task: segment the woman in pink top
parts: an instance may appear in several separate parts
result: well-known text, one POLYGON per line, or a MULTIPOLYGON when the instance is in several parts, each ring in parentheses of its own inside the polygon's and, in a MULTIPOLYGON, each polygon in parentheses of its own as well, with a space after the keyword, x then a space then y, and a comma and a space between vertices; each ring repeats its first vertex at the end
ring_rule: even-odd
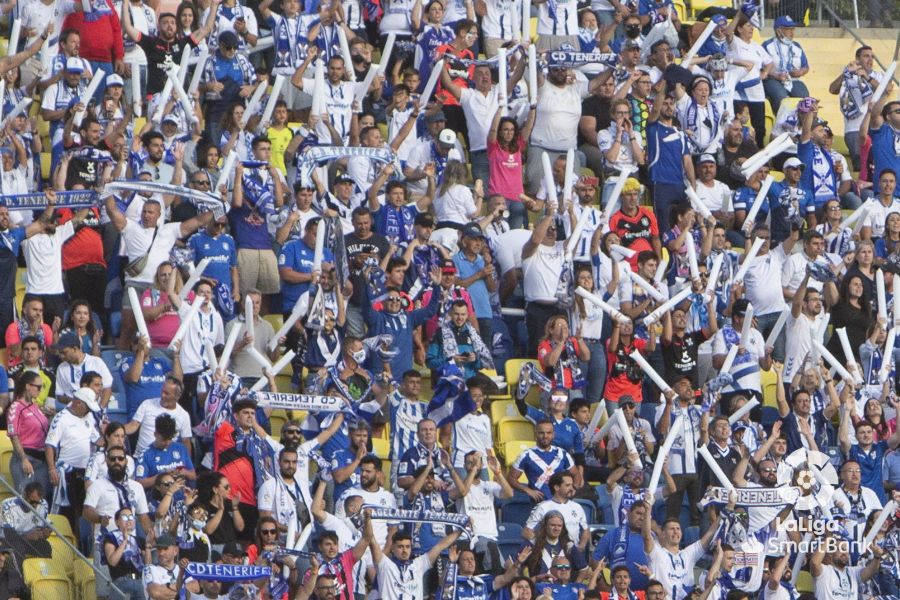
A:
POLYGON ((178 294, 182 287, 181 278, 171 262, 165 261, 159 265, 154 282, 154 286, 144 292, 141 298, 141 308, 151 340, 152 348, 165 348, 169 345, 180 324, 177 308, 172 303, 169 296, 178 294))
POLYGON ((502 116, 503 107, 498 108, 488 132, 487 145, 489 168, 489 195, 499 194, 506 198, 510 214, 508 221, 511 229, 524 228, 527 223, 527 210, 520 197, 524 193, 523 182, 523 165, 522 152, 533 128, 536 112, 536 106, 532 105, 523 128, 520 131, 516 119, 502 116))
POLYGON ((36 481, 44 485, 45 497, 49 497, 52 490, 49 481, 48 469, 44 452, 45 442, 49 424, 47 417, 35 401, 39 396, 43 387, 43 381, 39 373, 32 371, 24 371, 16 381, 14 391, 15 400, 10 407, 7 416, 8 434, 13 446, 13 455, 10 462, 10 469, 16 489, 21 491, 28 482, 36 481))

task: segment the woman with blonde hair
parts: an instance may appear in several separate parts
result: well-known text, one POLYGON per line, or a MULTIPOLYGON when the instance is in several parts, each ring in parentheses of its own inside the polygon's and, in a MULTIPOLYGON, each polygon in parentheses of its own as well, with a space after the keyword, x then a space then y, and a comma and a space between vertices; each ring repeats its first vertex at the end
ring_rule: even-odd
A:
POLYGON ((434 206, 437 224, 435 228, 443 228, 447 227, 461 230, 463 226, 479 216, 482 210, 484 193, 481 180, 476 180, 473 192, 466 184, 469 179, 468 169, 465 164, 457 160, 449 160, 443 172, 442 181, 434 206))

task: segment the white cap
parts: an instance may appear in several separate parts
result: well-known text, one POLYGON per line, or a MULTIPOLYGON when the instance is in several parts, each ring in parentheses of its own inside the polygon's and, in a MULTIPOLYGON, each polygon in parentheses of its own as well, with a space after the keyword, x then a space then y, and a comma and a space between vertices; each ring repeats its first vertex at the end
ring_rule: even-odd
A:
POLYGON ((74 397, 84 402, 91 412, 95 413, 100 412, 101 409, 96 399, 97 397, 94 391, 88 387, 84 387, 79 389, 74 393, 74 397))
POLYGON ((457 136, 455 132, 448 128, 444 128, 439 134, 438 138, 438 142, 444 144, 452 146, 456 144, 457 140, 457 136))
POLYGON ((805 164, 796 157, 789 157, 783 164, 783 168, 804 168, 805 164))

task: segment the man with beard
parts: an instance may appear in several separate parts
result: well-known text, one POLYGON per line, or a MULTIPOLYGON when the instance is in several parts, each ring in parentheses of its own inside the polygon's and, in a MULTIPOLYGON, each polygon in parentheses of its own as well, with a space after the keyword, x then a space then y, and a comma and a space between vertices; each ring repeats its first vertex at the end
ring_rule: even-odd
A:
MULTIPOLYGON (((122 30, 146 53, 147 63, 147 74, 146 95, 155 95, 163 90, 167 77, 165 69, 170 64, 179 62, 185 47, 195 48, 211 33, 215 23, 218 5, 222 0, 212 0, 212 7, 204 25, 187 36, 178 35, 178 25, 174 14, 166 12, 161 13, 158 18, 159 36, 143 35, 133 24, 131 10, 122 10, 122 30)), ((132 73, 132 77, 138 77, 138 73, 132 73)), ((202 68, 201 64, 196 68, 202 68)))
POLYGON ((635 589, 646 589, 648 581, 648 576, 637 567, 642 566, 649 566, 649 559, 645 551, 642 534, 644 519, 650 519, 649 509, 644 502, 637 502, 630 507, 627 520, 618 527, 610 531, 603 537, 595 548, 592 555, 592 565, 596 565, 598 561, 603 560, 610 565, 627 564, 629 569, 635 589))
POLYGON ((539 421, 535 426, 536 447, 527 449, 518 457, 510 468, 507 479, 512 487, 528 495, 535 503, 544 501, 553 495, 548 484, 551 477, 556 473, 569 471, 574 476, 577 471, 574 460, 570 454, 558 446, 553 445, 555 434, 555 424, 550 420, 539 421), (518 481, 523 473, 527 479, 527 485, 518 481))
POLYGON ((576 545, 572 551, 582 556, 591 537, 586 515, 582 506, 572 500, 575 491, 573 474, 566 472, 557 472, 550 478, 549 485, 552 492, 552 497, 537 504, 531 512, 522 532, 523 537, 527 540, 534 540, 539 525, 550 512, 557 512, 563 516, 569 537, 576 545))
MULTIPOLYGON (((382 460, 373 455, 368 455, 362 459, 360 470, 360 485, 345 491, 335 502, 335 516, 339 518, 350 516, 349 507, 356 509, 357 506, 369 505, 382 508, 397 508, 396 497, 378 483, 382 472, 382 460), (361 501, 357 503, 349 500, 354 497, 358 497, 361 501)), ((374 534, 373 542, 382 548, 386 548, 388 542, 397 530, 397 525, 388 525, 388 521, 378 520, 371 524, 374 534)))
POLYGON ((743 185, 745 178, 741 173, 740 168, 744 161, 759 150, 753 137, 745 137, 743 131, 743 123, 737 118, 730 120, 724 130, 724 137, 723 142, 717 154, 717 173, 716 178, 724 183, 731 189, 735 189, 743 185))
MULTIPOLYGON (((139 521, 149 544, 155 536, 144 491, 140 483, 126 477, 126 454, 123 446, 112 446, 106 451, 107 477, 95 480, 87 491, 82 515, 93 527, 93 534, 95 538, 102 533, 118 530, 115 518, 116 513, 122 508, 130 508, 139 521)), ((104 578, 98 578, 96 592, 98 597, 109 597, 109 584, 104 578)), ((102 546, 95 543, 94 565, 102 565, 101 558, 102 546)))
POLYGON ((792 576, 791 563, 790 565, 791 552, 784 550, 782 556, 768 556, 766 559, 767 567, 767 571, 764 575, 765 583, 761 600, 791 600, 793 589, 791 582, 792 576))
POLYGON ((632 505, 651 497, 665 498, 676 491, 676 486, 665 464, 662 469, 662 475, 665 481, 665 486, 660 486, 653 491, 645 487, 645 481, 644 471, 636 467, 637 453, 632 453, 626 458, 620 461, 618 466, 608 476, 606 485, 611 501, 614 523, 618 525, 626 521, 632 505))
POLYGON ((333 498, 341 498, 346 490, 360 486, 360 468, 362 460, 368 455, 369 427, 363 419, 358 419, 349 425, 350 439, 350 444, 348 448, 341 448, 334 452, 331 461, 331 472, 334 483, 333 498))
MULTIPOLYGON (((90 207, 79 219, 75 221, 76 211, 70 208, 57 209, 57 226, 63 226, 70 221, 74 221, 75 234, 62 245, 62 263, 63 275, 70 297, 87 300, 91 307, 103 320, 105 316, 105 294, 107 279, 106 269, 107 265, 104 254, 103 238, 99 207, 90 207)), ((82 124, 89 120, 87 116, 82 124)))
POLYGON ((819 539, 819 544, 809 560, 809 569, 815 584, 815 595, 818 600, 840 600, 857 598, 862 584, 872 578, 879 571, 884 550, 875 544, 870 545, 869 549, 874 556, 863 566, 850 566, 850 542, 844 538, 830 536, 819 539), (828 553, 832 564, 822 564, 826 553, 828 553))

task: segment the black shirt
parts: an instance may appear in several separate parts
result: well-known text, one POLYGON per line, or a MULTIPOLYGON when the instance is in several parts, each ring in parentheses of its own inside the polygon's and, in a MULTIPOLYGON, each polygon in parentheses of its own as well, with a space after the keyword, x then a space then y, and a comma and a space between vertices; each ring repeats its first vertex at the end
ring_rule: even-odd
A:
POLYGON ((354 259, 361 254, 376 254, 380 262, 390 249, 390 244, 384 236, 374 233, 368 238, 364 240, 357 237, 355 233, 351 233, 345 236, 345 245, 350 273, 350 278, 353 288, 353 293, 349 301, 350 304, 359 307, 365 299, 365 293, 366 279, 362 272, 362 265, 355 263, 354 259))
MULTIPOLYGON (((168 42, 161 38, 142 34, 140 38, 136 43, 144 50, 147 58, 147 95, 157 94, 163 90, 167 77, 165 69, 167 59, 176 64, 180 64, 181 56, 186 46, 196 47, 197 45, 192 36, 178 38, 168 42)), ((195 68, 204 68, 199 63, 195 68)))
MULTIPOLYGON (((587 116, 593 116, 596 120, 595 131, 608 128, 611 120, 610 111, 610 99, 592 95, 582 101, 582 117, 587 116)), ((581 135, 579 129, 578 140, 578 144, 592 143, 581 135)))
POLYGON ((685 375, 690 376, 694 390, 699 387, 697 362, 699 346, 709 338, 701 329, 678 339, 674 334, 669 343, 662 341, 662 350, 667 380, 672 381, 677 375, 685 375))

